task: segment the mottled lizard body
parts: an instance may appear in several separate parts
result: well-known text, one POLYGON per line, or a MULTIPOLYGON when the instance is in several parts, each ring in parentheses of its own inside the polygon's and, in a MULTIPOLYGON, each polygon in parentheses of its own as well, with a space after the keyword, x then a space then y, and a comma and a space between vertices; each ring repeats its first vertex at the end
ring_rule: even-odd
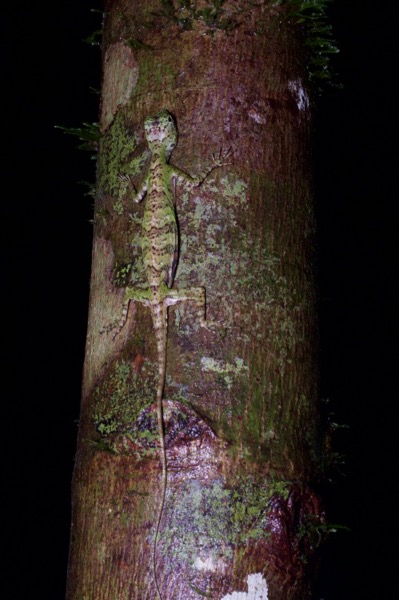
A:
POLYGON ((163 484, 153 544, 153 561, 154 579, 158 598, 162 600, 156 570, 156 559, 157 539, 165 502, 167 483, 167 463, 162 400, 165 382, 166 365, 167 311, 169 305, 188 300, 194 301, 197 306, 200 325, 206 326, 205 315, 205 288, 172 289, 178 256, 178 230, 175 211, 173 187, 176 181, 189 189, 200 185, 212 170, 222 165, 228 154, 213 159, 212 166, 194 178, 169 164, 169 158, 177 142, 177 129, 173 118, 167 110, 163 110, 155 116, 147 118, 144 124, 146 138, 152 154, 150 166, 146 177, 134 200, 137 204, 147 196, 143 219, 141 244, 143 255, 144 268, 148 285, 146 289, 128 287, 125 292, 123 313, 117 333, 121 330, 126 321, 130 300, 140 302, 150 307, 157 346, 158 370, 158 381, 156 398, 157 406, 157 415, 161 455, 163 484))

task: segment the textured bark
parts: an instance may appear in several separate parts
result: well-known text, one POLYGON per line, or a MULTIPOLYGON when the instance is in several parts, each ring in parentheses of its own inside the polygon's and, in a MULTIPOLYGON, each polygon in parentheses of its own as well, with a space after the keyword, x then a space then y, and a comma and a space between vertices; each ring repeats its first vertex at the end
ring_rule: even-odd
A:
POLYGON ((313 487, 321 473, 323 461, 318 421, 315 298, 312 266, 314 237, 310 153, 311 110, 304 80, 303 48, 300 33, 285 16, 286 7, 265 3, 226 2, 211 23, 188 11, 165 11, 174 4, 140 0, 115 0, 107 2, 103 44, 104 70, 90 308, 78 448, 73 487, 73 516, 67 600, 155 599, 151 549, 162 484, 155 403, 156 383, 156 349, 149 310, 138 305, 131 308, 128 324, 115 339, 103 330, 120 316, 124 286, 144 283, 139 245, 142 205, 132 206, 132 191, 119 174, 128 174, 137 187, 144 176, 149 156, 143 133, 143 120, 165 107, 176 116, 180 139, 170 161, 188 173, 197 174, 221 148, 234 150, 227 164, 212 174, 201 187, 190 193, 177 189, 176 202, 181 241, 175 287, 205 286, 207 294, 207 318, 220 323, 216 331, 201 330, 195 320, 195 307, 183 305, 169 310, 165 420, 169 481, 157 552, 157 570, 164 600, 227 597, 257 583, 259 599, 285 600, 310 598, 314 555, 323 525, 323 513, 313 487))

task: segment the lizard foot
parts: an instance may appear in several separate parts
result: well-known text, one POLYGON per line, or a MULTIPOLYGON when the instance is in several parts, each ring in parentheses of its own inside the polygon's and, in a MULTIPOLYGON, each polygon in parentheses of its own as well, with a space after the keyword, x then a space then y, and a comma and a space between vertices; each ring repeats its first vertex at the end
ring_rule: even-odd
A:
POLYGON ((213 166, 213 168, 218 168, 225 165, 230 161, 226 160, 233 154, 233 151, 231 147, 226 151, 222 151, 224 150, 221 148, 218 155, 214 154, 212 154, 213 166))

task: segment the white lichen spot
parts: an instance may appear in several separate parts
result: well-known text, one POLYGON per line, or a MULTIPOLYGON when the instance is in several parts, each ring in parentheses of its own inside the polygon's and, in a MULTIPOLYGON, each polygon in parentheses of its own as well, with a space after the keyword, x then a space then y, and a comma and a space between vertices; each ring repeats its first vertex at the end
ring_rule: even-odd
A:
POLYGON ((237 357, 235 359, 235 363, 228 363, 225 361, 213 359, 212 357, 202 357, 201 362, 202 367, 204 371, 213 372, 218 374, 223 377, 225 383, 230 390, 234 382, 233 380, 234 376, 236 377, 244 371, 248 371, 248 366, 244 364, 243 358, 237 357))
POLYGON ((194 565, 195 568, 202 571, 219 572, 224 572, 227 566, 225 562, 220 559, 216 559, 212 554, 206 557, 202 557, 198 556, 195 558, 194 565))
POLYGON ((261 124, 265 124, 266 122, 266 116, 254 108, 249 108, 248 113, 249 117, 253 119, 256 123, 261 124))
POLYGON ((293 95, 299 111, 304 111, 308 108, 309 104, 309 97, 302 85, 302 81, 300 79, 296 79, 288 82, 288 87, 290 91, 293 95))
POLYGON ((252 574, 247 577, 248 592, 233 592, 226 595, 220 600, 268 600, 268 590, 267 583, 261 573, 255 573, 257 574, 252 574))

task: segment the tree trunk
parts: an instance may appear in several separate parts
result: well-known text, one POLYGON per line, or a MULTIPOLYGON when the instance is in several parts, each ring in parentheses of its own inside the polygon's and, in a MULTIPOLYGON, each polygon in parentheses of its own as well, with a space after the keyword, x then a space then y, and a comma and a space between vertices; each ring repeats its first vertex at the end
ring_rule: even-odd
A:
POLYGON ((165 108, 175 116, 180 138, 169 162, 194 176, 211 163, 211 154, 233 149, 225 165, 213 171, 201 186, 190 191, 177 184, 174 197, 180 233, 179 261, 173 288, 205 287, 207 318, 219 325, 208 330, 198 326, 197 309, 191 302, 169 308, 166 378, 163 400, 168 480, 156 550, 155 567, 162 600, 221 599, 249 598, 279 600, 310 599, 315 551, 324 522, 319 500, 313 489, 323 468, 321 435, 318 426, 315 296, 313 270, 314 231, 310 155, 311 110, 305 82, 304 47, 300 29, 289 20, 287 2, 208 2, 188 3, 169 0, 111 0, 107 1, 103 35, 103 80, 90 308, 78 446, 73 487, 73 516, 67 600, 152 600, 157 597, 152 553, 163 486, 156 403, 157 375, 157 350, 150 310, 132 301, 127 324, 115 338, 109 328, 121 315, 125 286, 143 288, 145 281, 140 245, 143 204, 132 205, 133 187, 140 188, 151 158, 143 127, 145 118, 165 108))

